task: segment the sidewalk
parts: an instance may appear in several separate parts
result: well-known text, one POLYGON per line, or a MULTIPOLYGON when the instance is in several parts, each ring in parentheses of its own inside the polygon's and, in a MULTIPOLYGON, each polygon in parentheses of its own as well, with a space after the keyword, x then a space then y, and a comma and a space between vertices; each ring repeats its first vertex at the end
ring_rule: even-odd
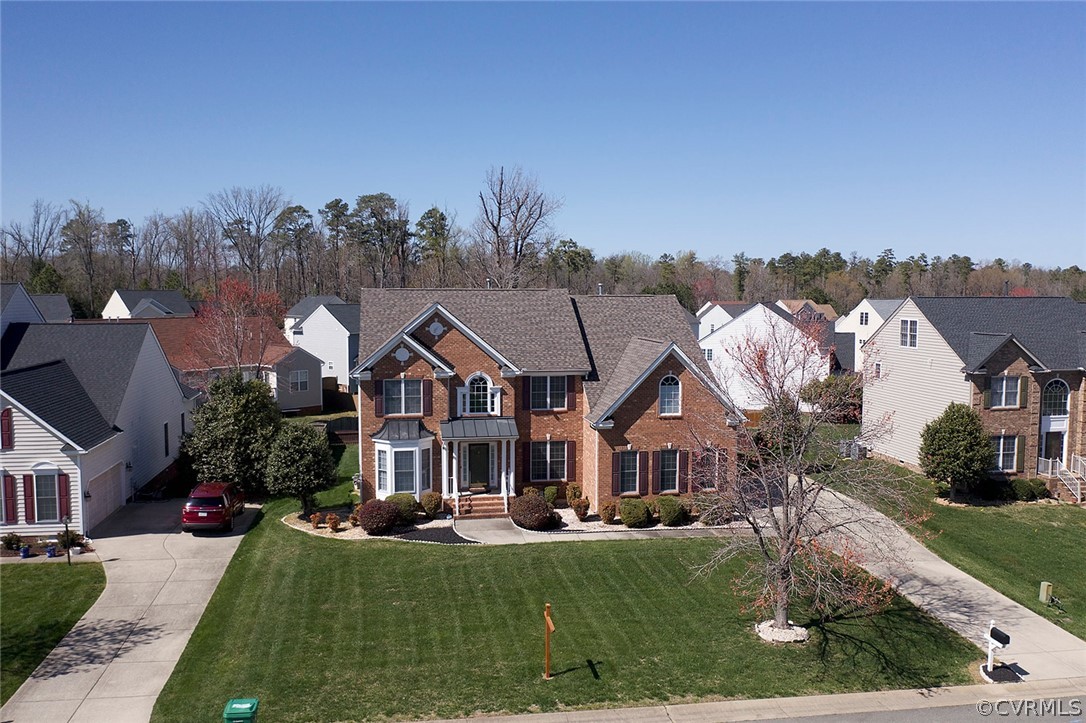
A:
POLYGON ((245 532, 260 512, 248 507, 233 533, 197 535, 179 533, 180 509, 184 499, 165 502, 135 503, 124 507, 94 531, 95 548, 106 572, 106 586, 101 596, 0 711, 0 720, 18 723, 67 721, 124 723, 148 721, 156 699, 171 673, 245 532))
POLYGON ((670 538, 709 537, 720 537, 733 534, 732 530, 725 528, 678 528, 628 529, 620 525, 612 531, 592 532, 536 532, 523 529, 517 526, 508 518, 495 519, 455 519, 453 527, 457 534, 469 540, 486 544, 502 545, 565 541, 586 541, 670 538))

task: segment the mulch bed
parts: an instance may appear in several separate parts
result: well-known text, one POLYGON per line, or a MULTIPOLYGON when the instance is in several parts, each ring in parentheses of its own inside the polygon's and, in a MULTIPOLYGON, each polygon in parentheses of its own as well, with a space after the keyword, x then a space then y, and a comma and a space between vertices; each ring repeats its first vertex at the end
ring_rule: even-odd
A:
POLYGON ((452 527, 438 527, 440 528, 422 529, 415 529, 393 536, 398 539, 412 541, 425 542, 450 545, 479 544, 477 541, 467 539, 457 534, 452 527))

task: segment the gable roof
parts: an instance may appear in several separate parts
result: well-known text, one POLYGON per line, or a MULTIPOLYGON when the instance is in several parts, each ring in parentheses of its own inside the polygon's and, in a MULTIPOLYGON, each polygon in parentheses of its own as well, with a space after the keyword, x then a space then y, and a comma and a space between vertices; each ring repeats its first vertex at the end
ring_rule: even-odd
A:
MULTIPOLYGON (((232 366, 232 362, 209 345, 202 343, 204 318, 198 317, 163 317, 139 321, 152 328, 171 366, 182 371, 199 371, 232 366)), ((296 350, 277 329, 271 328, 266 319, 247 317, 245 323, 251 342, 243 349, 242 362, 243 366, 274 365, 296 350), (267 341, 262 360, 258 359, 260 352, 258 341, 262 332, 267 341)), ((134 323, 128 320, 118 320, 123 325, 134 323)))
POLYGON ((1050 370, 1086 369, 1086 353, 1076 338, 1078 332, 1086 331, 1086 304, 1062 297, 910 297, 917 307, 965 364, 965 372, 978 371, 995 351, 1012 339, 1043 367, 1050 370))
POLYGON ((63 359, 105 421, 111 425, 115 423, 141 349, 150 331, 146 323, 121 324, 105 322, 74 324, 11 324, 0 342, 0 368, 3 372, 5 389, 9 374, 17 370, 63 359))
POLYGON ((834 354, 841 369, 849 371, 856 371, 855 364, 855 341, 856 335, 853 333, 833 332, 834 354))
POLYGON ((330 315, 350 334, 359 334, 360 304, 345 304, 333 305, 326 307, 330 315))
POLYGON ((323 305, 328 306, 344 304, 347 302, 335 295, 315 295, 305 297, 299 301, 286 312, 285 316, 289 317, 302 319, 306 317, 319 307, 323 305))
POLYGON ((195 312, 192 304, 177 290, 151 290, 129 289, 117 289, 116 293, 130 312, 135 310, 141 303, 150 300, 170 314, 182 316, 191 316, 195 312))
POLYGON ((42 294, 30 296, 47 323, 59 323, 71 321, 73 314, 67 295, 61 294, 42 294))
POLYGON ((21 283, 3 282, 0 285, 0 313, 5 308, 16 291, 21 285, 21 283))
POLYGON ((886 320, 904 301, 904 299, 875 299, 869 298, 865 299, 868 303, 881 319, 886 320))
POLYGON ((50 427, 67 441, 81 449, 88 450, 105 441, 119 432, 114 426, 105 420, 99 410, 66 362, 62 359, 4 372, 3 380, 3 392, 17 404, 50 427))
POLYGON ((794 315, 798 314, 802 309, 805 304, 818 313, 822 314, 826 319, 831 321, 836 319, 839 316, 830 304, 819 304, 810 299, 783 299, 778 301, 778 305, 782 306, 790 313, 794 315))
POLYGON ((438 304, 521 371, 584 372, 590 367, 569 293, 564 290, 540 289, 362 289, 360 297, 359 360, 366 360, 401 333, 424 312, 438 304))

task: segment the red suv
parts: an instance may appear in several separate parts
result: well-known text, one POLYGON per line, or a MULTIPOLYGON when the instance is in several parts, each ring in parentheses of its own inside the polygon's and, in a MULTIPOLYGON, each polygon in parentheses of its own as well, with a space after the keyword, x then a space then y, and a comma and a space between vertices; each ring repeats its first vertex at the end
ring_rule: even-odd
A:
POLYGON ((227 530, 233 530, 235 516, 240 516, 244 510, 244 494, 233 483, 201 483, 191 491, 182 511, 182 531, 186 532, 196 529, 213 528, 227 530))

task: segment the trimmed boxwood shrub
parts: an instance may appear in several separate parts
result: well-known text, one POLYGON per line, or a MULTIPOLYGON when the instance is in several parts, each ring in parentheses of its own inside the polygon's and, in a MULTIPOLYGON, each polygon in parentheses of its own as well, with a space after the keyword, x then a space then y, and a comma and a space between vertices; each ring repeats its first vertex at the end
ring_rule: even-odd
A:
POLYGON ((400 507, 388 501, 375 499, 367 501, 358 512, 359 523, 363 530, 372 535, 384 535, 391 531, 400 518, 400 507))
POLYGON ((442 497, 440 493, 430 491, 423 494, 421 500, 421 505, 426 516, 430 519, 435 519, 442 509, 443 505, 442 497))
POLYGON ((1036 479, 1016 478, 1011 481, 1011 485, 1014 499, 1021 501, 1033 501, 1039 499, 1047 498, 1049 495, 1047 486, 1043 480, 1036 479))
POLYGON ((639 498, 628 498, 621 501, 619 510, 621 519, 624 525, 630 528, 643 528, 649 526, 651 520, 651 516, 649 508, 645 501, 639 498))
POLYGON ((658 512, 660 521, 664 526, 673 527, 682 525, 685 520, 685 511, 678 498, 669 496, 667 497, 660 497, 657 501, 658 512))
POLYGON ((526 495, 515 498, 510 505, 510 516, 514 523, 521 527, 531 530, 547 530, 555 524, 555 513, 543 498, 537 495, 526 495))
POLYGON ((397 506, 399 510, 400 516, 399 520, 401 524, 408 525, 414 524, 417 518, 418 503, 413 495, 409 493, 397 493, 386 498, 387 501, 397 506))
POLYGON ((581 498, 583 493, 581 485, 574 483, 569 483, 567 486, 567 498, 570 502, 581 498))
POLYGON ((524 496, 538 496, 541 494, 539 488, 526 486, 523 489, 521 494, 524 496))
POLYGON ((546 502, 553 508, 557 501, 559 490, 558 486, 546 486, 543 491, 543 496, 546 502))
POLYGON ((615 524, 616 512, 616 507, 614 502, 606 502, 600 508, 600 514, 602 521, 606 524, 615 524))
POLYGON ((579 497, 570 501, 570 506, 579 520, 584 521, 588 516, 590 509, 590 502, 588 498, 579 497))

